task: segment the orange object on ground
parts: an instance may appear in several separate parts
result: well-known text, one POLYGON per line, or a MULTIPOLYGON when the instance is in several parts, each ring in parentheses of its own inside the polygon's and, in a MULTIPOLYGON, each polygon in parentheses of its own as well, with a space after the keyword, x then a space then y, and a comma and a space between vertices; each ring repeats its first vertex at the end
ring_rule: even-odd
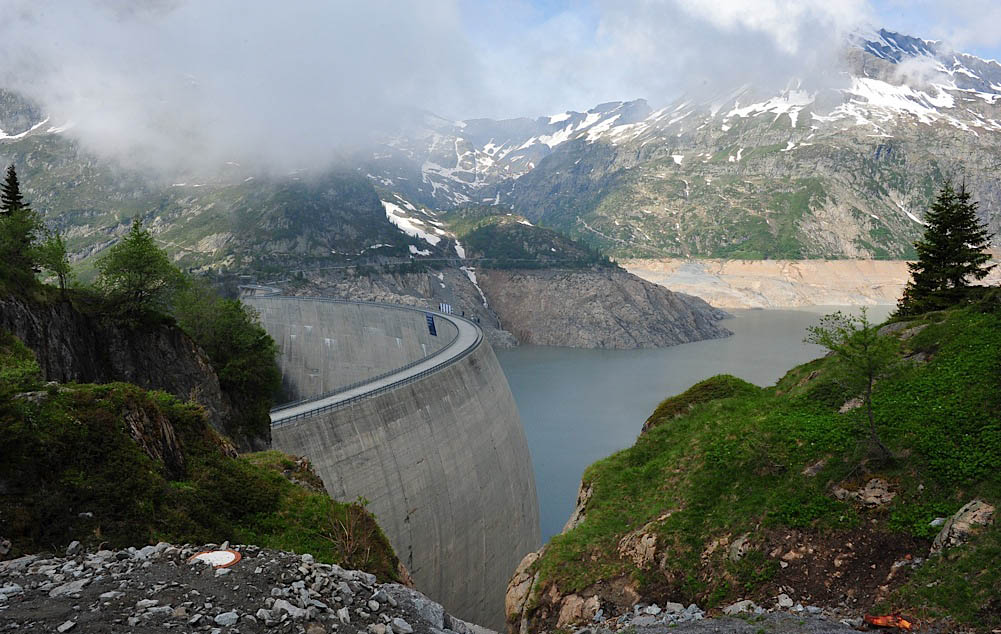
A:
POLYGON ((868 624, 880 627, 892 627, 904 630, 913 630, 914 624, 898 614, 890 615, 876 616, 865 614, 864 621, 868 624))

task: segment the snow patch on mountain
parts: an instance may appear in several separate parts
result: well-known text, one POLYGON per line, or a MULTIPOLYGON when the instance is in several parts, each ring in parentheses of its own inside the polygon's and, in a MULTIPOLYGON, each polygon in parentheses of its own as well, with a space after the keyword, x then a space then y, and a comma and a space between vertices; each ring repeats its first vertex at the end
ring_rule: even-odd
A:
POLYGON ((433 227, 426 229, 423 221, 412 217, 407 214, 402 207, 392 202, 383 200, 382 203, 388 220, 408 236, 419 238, 431 245, 436 246, 442 238, 434 233, 441 231, 433 227))
POLYGON ((780 95, 761 102, 742 107, 738 104, 724 116, 724 120, 736 117, 743 118, 760 114, 768 113, 775 114, 775 121, 783 114, 789 115, 792 123, 792 127, 796 127, 799 112, 805 107, 813 103, 816 95, 800 90, 790 90, 780 95))
POLYGON ((24 138, 28 135, 37 130, 49 121, 48 116, 45 119, 35 124, 28 129, 22 132, 14 134, 8 134, 0 128, 0 140, 16 140, 24 138))

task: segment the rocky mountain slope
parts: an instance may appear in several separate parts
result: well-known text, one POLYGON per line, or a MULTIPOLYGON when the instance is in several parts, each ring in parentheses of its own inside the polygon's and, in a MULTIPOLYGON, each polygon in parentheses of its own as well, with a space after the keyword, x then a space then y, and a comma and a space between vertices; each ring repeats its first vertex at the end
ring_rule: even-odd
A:
POLYGON ((978 305, 884 326, 880 333, 899 339, 903 370, 877 383, 873 398, 877 429, 894 456, 885 462, 869 451, 864 409, 840 381, 829 357, 793 369, 773 387, 763 389, 729 376, 713 377, 660 404, 646 422, 635 445, 590 466, 584 474, 576 508, 562 534, 522 561, 507 590, 509 632, 559 631, 594 623, 670 624, 696 604, 710 616, 722 613, 777 611, 795 614, 820 613, 858 625, 863 614, 902 613, 928 630, 989 632, 1001 625, 998 600, 1001 574, 993 564, 1001 538, 994 511, 1001 500, 1001 482, 994 466, 1001 455, 996 384, 1001 314, 997 291, 989 291, 978 305))
POLYGON ((484 328, 493 345, 508 346, 519 343, 594 348, 633 348, 662 347, 731 334, 718 322, 728 316, 696 297, 680 294, 641 279, 616 266, 599 253, 552 230, 535 226, 523 217, 490 206, 466 207, 440 213, 411 203, 397 193, 383 202, 392 221, 423 243, 421 249, 411 245, 413 260, 391 272, 385 266, 307 271, 303 279, 290 285, 290 292, 424 306, 435 309, 446 303, 455 313, 472 318, 484 328))
MULTIPOLYGON (((13 336, 0 329, 0 501, 0 560, 68 547, 119 548, 165 539, 178 541, 239 540, 276 548, 309 549, 320 561, 362 567, 388 581, 406 578, 392 549, 370 513, 361 505, 332 501, 307 461, 272 451, 238 455, 231 442, 208 424, 203 408, 159 391, 149 391, 128 383, 93 384, 44 382, 33 352, 13 336)), ((61 571, 59 582, 69 582, 76 578, 61 571)))
POLYGON ((438 209, 473 202, 506 205, 529 220, 582 236, 615 256, 701 256, 755 258, 858 257, 900 258, 911 254, 911 242, 920 234, 922 213, 945 176, 963 180, 982 204, 981 212, 994 231, 1001 225, 1001 193, 994 174, 1001 123, 1001 64, 952 51, 941 44, 881 30, 854 35, 828 85, 811 88, 794 77, 781 94, 760 94, 751 86, 736 87, 705 103, 684 99, 655 110, 643 101, 605 103, 583 113, 567 112, 532 120, 448 122, 428 116, 416 132, 391 138, 366 168, 373 181, 438 209))
POLYGON ((500 321, 521 343, 586 348, 641 348, 662 347, 706 339, 727 337, 731 334, 719 321, 729 315, 694 297, 673 292, 645 281, 621 269, 608 267, 584 270, 551 269, 547 270, 510 270, 482 269, 478 274, 478 281, 500 321))
POLYGON ((921 215, 944 177, 963 179, 982 205, 981 212, 994 231, 1001 226, 1001 194, 994 176, 1001 123, 1001 65, 924 40, 882 30, 855 34, 826 82, 793 78, 780 94, 762 94, 752 86, 736 86, 709 100, 683 99, 656 109, 643 101, 603 103, 585 112, 567 112, 535 119, 449 121, 424 112, 395 123, 375 152, 344 156, 340 167, 266 176, 230 162, 211 174, 153 176, 101 160, 73 142, 71 123, 50 121, 38 107, 9 92, 0 92, 0 160, 18 165, 29 197, 53 224, 67 231, 75 256, 85 259, 117 239, 133 214, 144 215, 183 266, 275 271, 345 263, 379 256, 407 257, 411 246, 424 250, 413 231, 394 229, 376 198, 400 206, 394 195, 434 211, 485 203, 503 206, 532 221, 581 237, 616 257, 710 256, 728 258, 907 257, 921 229, 921 215))
MULTIPOLYGON (((910 276, 906 260, 734 260, 699 258, 695 259, 646 259, 626 260, 621 263, 627 270, 641 278, 680 292, 695 295, 719 308, 774 308, 807 306, 896 305, 910 276)), ((995 267, 981 283, 985 285, 998 285, 1001 281, 1001 271, 995 267)))

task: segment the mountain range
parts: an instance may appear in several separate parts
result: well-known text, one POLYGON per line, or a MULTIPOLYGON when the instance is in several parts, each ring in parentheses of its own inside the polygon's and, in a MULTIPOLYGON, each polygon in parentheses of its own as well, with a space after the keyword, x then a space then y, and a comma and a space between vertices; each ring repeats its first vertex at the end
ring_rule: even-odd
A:
POLYGON ((1001 151, 1001 64, 952 51, 940 43, 880 30, 853 33, 830 80, 791 78, 785 90, 771 94, 743 85, 710 99, 683 99, 656 109, 643 100, 602 104, 583 112, 565 112, 533 119, 451 121, 420 111, 382 135, 376 150, 354 155, 335 168, 264 177, 232 162, 213 173, 170 183, 99 158, 75 142, 65 123, 50 121, 39 107, 12 92, 0 92, 0 160, 15 162, 34 205, 67 234, 75 258, 85 261, 119 238, 134 214, 144 216, 181 266, 274 271, 370 258, 456 256, 453 240, 428 240, 428 232, 402 230, 400 220, 464 207, 485 205, 580 239, 614 257, 835 258, 905 258, 913 255, 911 244, 922 232, 922 215, 945 177, 964 182, 981 204, 980 213, 994 232, 1001 228, 1001 191, 996 180, 1001 151))

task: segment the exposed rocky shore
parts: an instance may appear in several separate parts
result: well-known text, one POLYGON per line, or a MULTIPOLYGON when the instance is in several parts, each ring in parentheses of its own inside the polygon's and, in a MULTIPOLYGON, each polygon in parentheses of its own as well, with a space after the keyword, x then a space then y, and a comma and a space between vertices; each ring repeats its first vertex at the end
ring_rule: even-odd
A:
POLYGON ((440 303, 448 303, 454 312, 477 321, 494 347, 511 347, 519 343, 586 348, 643 348, 662 347, 727 336, 731 333, 717 322, 729 316, 696 297, 674 292, 617 268, 504 270, 466 267, 462 269, 448 268, 430 272, 399 274, 374 273, 362 275, 351 270, 311 272, 305 283, 289 288, 287 292, 368 301, 377 301, 438 309, 440 303))
POLYGON ((242 634, 261 632, 315 634, 363 632, 367 634, 489 634, 488 630, 449 616, 441 606, 415 590, 398 584, 377 584, 375 575, 315 562, 312 556, 260 549, 254 546, 176 546, 164 543, 135 550, 85 552, 74 542, 63 556, 31 555, 0 563, 0 630, 15 632, 103 633, 110 632, 152 633, 173 631, 242 634), (221 568, 188 559, 198 551, 231 548, 243 557, 234 566, 221 568))
MULTIPOLYGON (((626 259, 620 263, 630 272, 644 279, 679 292, 697 296, 720 308, 776 308, 833 305, 896 305, 910 276, 906 260, 766 260, 682 259, 626 259)), ((1001 271, 996 269, 981 283, 997 285, 1001 281, 1001 271)))
POLYGON ((504 327, 523 343, 584 348, 618 348, 623 349, 663 347, 707 339, 727 337, 731 333, 717 322, 729 315, 696 297, 676 293, 617 268, 596 268, 584 270, 573 269, 515 270, 484 270, 479 273, 480 284, 504 327))

